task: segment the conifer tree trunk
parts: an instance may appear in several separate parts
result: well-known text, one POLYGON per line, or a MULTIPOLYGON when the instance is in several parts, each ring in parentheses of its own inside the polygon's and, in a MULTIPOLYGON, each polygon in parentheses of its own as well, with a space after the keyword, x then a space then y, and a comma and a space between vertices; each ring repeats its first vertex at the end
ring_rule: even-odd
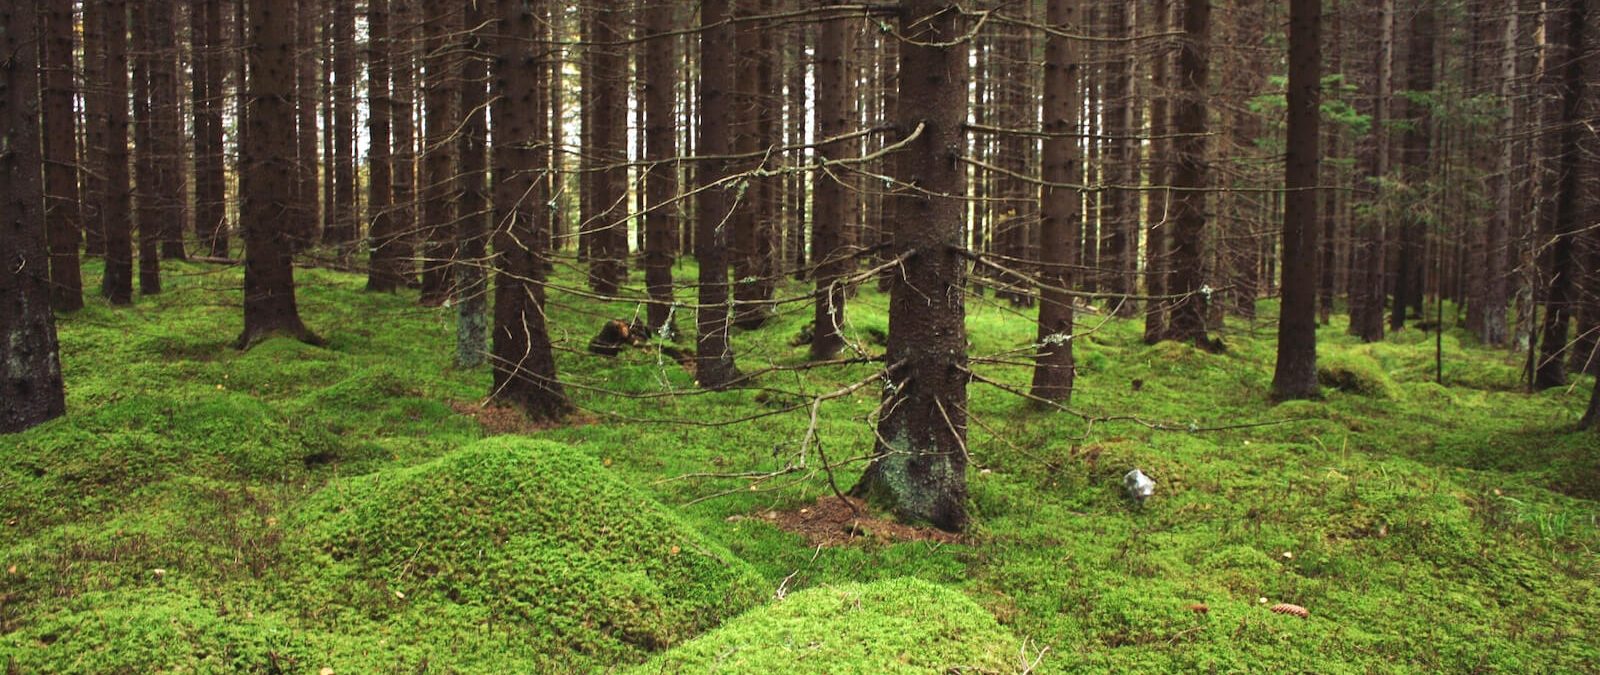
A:
POLYGON ((698 192, 694 249, 699 266, 698 281, 696 376, 700 386, 713 390, 724 389, 732 385, 739 376, 728 339, 730 326, 728 267, 725 255, 729 238, 725 225, 733 207, 732 190, 711 186, 732 173, 734 164, 723 157, 730 153, 729 134, 733 118, 734 60, 734 30, 730 18, 730 0, 705 0, 701 6, 699 109, 701 115, 696 155, 709 158, 698 162, 695 173, 698 192))
POLYGON ((44 25, 39 44, 41 57, 43 93, 41 124, 45 181, 44 216, 49 248, 50 304, 57 311, 71 312, 83 307, 82 284, 78 255, 82 226, 82 212, 79 185, 75 99, 74 54, 74 33, 73 0, 49 0, 42 10, 44 25))
POLYGON ((550 181, 544 169, 548 164, 548 119, 543 103, 547 70, 542 49, 529 49, 529 40, 540 38, 547 11, 546 0, 495 0, 493 37, 493 179, 494 240, 496 267, 491 397, 517 407, 535 421, 557 419, 571 410, 558 377, 545 319, 542 257, 550 253, 543 245, 550 240, 542 231, 550 227, 550 181))
POLYGON ((591 4, 593 35, 593 43, 586 47, 586 65, 592 68, 593 93, 586 96, 593 125, 592 146, 585 147, 585 153, 594 163, 594 171, 590 173, 592 184, 592 217, 585 230, 591 233, 590 264, 590 286, 598 294, 609 297, 617 294, 623 279, 628 248, 626 215, 629 210, 626 197, 627 169, 627 123, 628 99, 625 80, 627 75, 625 47, 618 44, 621 24, 625 19, 624 4, 619 0, 594 0, 591 4))
POLYGON ((368 199, 370 215, 369 238, 370 254, 367 290, 377 292, 394 292, 403 285, 399 241, 401 234, 395 227, 393 200, 393 176, 391 150, 391 120, 394 115, 394 98, 390 90, 389 52, 393 49, 389 32, 389 0, 368 0, 368 98, 369 120, 368 199))
POLYGON ((0 240, 7 243, 0 255, 0 337, 0 433, 19 432, 65 413, 65 402, 54 317, 51 308, 48 247, 44 211, 43 173, 39 119, 38 16, 34 3, 15 0, 0 0, 0 55, 0 107, 0 221, 0 240))
POLYGON ((101 229, 104 234, 105 270, 102 280, 102 294, 114 305, 131 305, 133 280, 132 199, 129 171, 129 119, 126 102, 129 94, 128 59, 128 31, 129 9, 127 0, 108 0, 105 5, 104 22, 105 50, 105 91, 102 97, 106 133, 103 147, 106 182, 104 206, 101 213, 101 229))
POLYGON ((155 159, 158 153, 154 141, 151 94, 151 70, 158 51, 151 37, 151 11, 156 0, 135 0, 131 5, 130 40, 134 48, 131 92, 132 96, 134 161, 134 183, 137 187, 134 215, 138 236, 138 281, 141 295, 154 295, 161 293, 160 256, 163 228, 159 207, 160 195, 155 159))
POLYGON ((1321 24, 1322 14, 1321 0, 1291 0, 1289 24, 1289 67, 1287 97, 1287 153, 1285 161, 1285 207, 1283 215, 1283 260, 1282 311, 1279 324, 1277 360, 1273 383, 1273 396, 1279 400, 1309 398, 1318 394, 1316 367, 1316 313, 1318 238, 1320 224, 1317 220, 1320 159, 1321 24))
POLYGON ((389 109, 393 138, 391 150, 391 203, 390 226, 394 234, 388 244, 393 247, 394 272, 400 285, 416 287, 415 250, 420 238, 417 223, 416 185, 417 167, 415 106, 416 99, 415 20, 415 0, 388 0, 392 16, 389 25, 391 36, 388 58, 392 82, 392 104, 389 109))
POLYGON ((893 198, 900 200, 891 253, 906 256, 904 275, 896 278, 891 294, 884 411, 878 422, 874 457, 852 492, 888 508, 903 520, 927 522, 953 532, 966 527, 966 387, 968 380, 964 304, 966 265, 960 251, 965 171, 950 149, 960 147, 966 113, 968 52, 957 7, 941 0, 906 0, 899 7, 901 57, 900 100, 919 104, 902 106, 894 126, 901 137, 917 133, 895 165, 898 180, 918 186, 919 191, 898 191, 893 198))
POLYGON ((1172 197, 1173 224, 1171 262, 1173 272, 1168 293, 1175 296, 1169 317, 1167 339, 1192 343, 1204 349, 1215 349, 1219 346, 1207 337, 1207 309, 1211 294, 1203 276, 1204 242, 1207 226, 1207 193, 1204 189, 1208 184, 1207 149, 1207 103, 1210 61, 1211 0, 1183 0, 1183 40, 1178 62, 1178 97, 1173 108, 1173 120, 1177 137, 1173 144, 1175 159, 1171 182, 1176 194, 1172 197))
POLYGON ((333 138, 333 155, 329 160, 334 180, 333 206, 323 240, 338 249, 341 256, 346 255, 358 236, 355 164, 356 142, 355 136, 356 110, 355 101, 357 81, 355 28, 355 2, 347 0, 331 0, 333 7, 332 59, 334 119, 331 131, 333 138))
POLYGON ((98 83, 98 86, 84 86, 83 101, 84 147, 82 151, 83 171, 83 225, 85 244, 85 253, 89 256, 103 257, 105 252, 104 232, 102 225, 106 196, 106 115, 108 106, 105 43, 105 18, 109 2, 90 2, 83 6, 82 22, 84 83, 98 83))
POLYGON ((1390 136, 1387 126, 1391 121, 1395 11, 1394 0, 1370 0, 1373 18, 1378 25, 1379 42, 1372 71, 1371 135, 1366 147, 1365 178, 1368 189, 1372 191, 1370 214, 1362 225, 1355 251, 1352 285, 1350 333, 1369 343, 1380 341, 1384 338, 1384 309, 1386 305, 1387 230, 1388 210, 1383 201, 1386 195, 1382 185, 1388 178, 1390 162, 1390 136))
POLYGON ((1535 371, 1534 386, 1539 390, 1567 385, 1567 352, 1572 316, 1578 299, 1575 260, 1579 221, 1580 114, 1586 87, 1583 56, 1587 29, 1586 0, 1561 0, 1553 3, 1545 19, 1545 34, 1549 43, 1544 80, 1541 84, 1548 92, 1558 130, 1554 142, 1545 145, 1552 154, 1546 175, 1544 193, 1553 203, 1542 210, 1541 236, 1544 240, 1540 261, 1546 286, 1543 290, 1544 314, 1540 338, 1541 350, 1535 371))
POLYGON ((267 338, 279 334, 315 344, 321 341, 302 324, 296 304, 292 257, 292 216, 294 209, 295 153, 294 142, 295 110, 294 106, 295 74, 293 15, 274 3, 261 0, 247 0, 248 28, 245 50, 249 64, 247 84, 250 104, 243 120, 248 127, 241 146, 241 219, 245 249, 244 329, 236 344, 244 350, 267 338))
POLYGON ((195 230, 197 239, 210 256, 219 258, 228 256, 229 240, 227 225, 224 166, 224 131, 222 111, 224 61, 221 41, 222 7, 220 0, 195 0, 191 5, 190 25, 193 65, 192 83, 194 132, 195 216, 195 230))
POLYGON ((671 161, 677 154, 675 131, 674 90, 677 75, 676 54, 677 37, 669 34, 674 28, 675 7, 670 3, 650 3, 643 11, 644 31, 649 36, 640 66, 644 73, 643 105, 645 117, 644 136, 646 158, 651 162, 646 174, 644 190, 646 198, 644 264, 647 290, 651 300, 647 310, 648 324, 661 335, 671 339, 676 333, 673 317, 673 290, 672 267, 676 232, 677 162, 671 161))
MULTIPOLYGON (((319 94, 318 59, 302 58, 296 60, 296 163, 294 240, 297 250, 314 245, 325 225, 324 218, 332 216, 333 209, 323 209, 324 201, 319 199, 319 130, 317 124, 317 108, 323 97, 319 94)), ((316 54, 321 46, 317 32, 319 20, 325 16, 320 0, 299 0, 296 38, 297 54, 316 54)), ((332 149, 333 136, 330 127, 325 134, 327 141, 324 147, 332 149)), ((330 164, 327 173, 328 180, 333 181, 334 173, 330 164)), ((330 189, 326 196, 329 206, 335 194, 330 189)), ((330 31, 325 37, 331 49, 333 37, 330 31)), ((333 159, 331 153, 325 153, 324 157, 329 163, 333 159)), ((324 72, 331 74, 332 69, 324 65, 324 72)))
MULTIPOLYGON (((810 356, 814 360, 832 359, 845 345, 841 335, 846 298, 841 278, 847 273, 843 258, 849 254, 845 247, 844 233, 846 195, 843 183, 844 169, 831 169, 825 166, 815 172, 812 181, 812 242, 817 294, 815 304, 810 356)), ((819 23, 815 57, 816 105, 816 151, 818 163, 841 158, 849 153, 849 145, 843 142, 825 143, 821 141, 842 135, 848 127, 849 104, 845 97, 847 31, 849 18, 828 18, 819 23)))
MULTIPOLYGON (((1083 183, 1083 163, 1078 140, 1068 136, 1079 126, 1081 104, 1083 67, 1073 40, 1056 34, 1046 36, 1042 116, 1044 133, 1042 177, 1045 184, 1040 189, 1041 237, 1041 281, 1036 361, 1032 378, 1032 395, 1049 401, 1066 402, 1071 398, 1075 374, 1073 365, 1074 315, 1073 299, 1068 291, 1073 279, 1067 269, 1075 259, 1077 241, 1071 236, 1074 221, 1081 219, 1082 194, 1069 186, 1083 183)), ((1082 8, 1078 0, 1050 0, 1047 4, 1046 23, 1064 32, 1078 25, 1082 8)), ((1108 277, 1112 289, 1120 288, 1120 268, 1108 277)), ((1123 255, 1113 245, 1113 256, 1123 255)))
POLYGON ((148 34, 151 50, 148 74, 151 154, 150 163, 153 181, 152 189, 144 193, 151 195, 160 239, 160 254, 163 259, 186 259, 183 224, 186 197, 183 173, 183 128, 179 97, 176 31, 173 0, 145 0, 147 7, 148 34))
POLYGON ((486 189, 488 125, 484 106, 487 66, 482 56, 485 48, 480 29, 488 14, 485 3, 473 2, 464 4, 463 54, 461 58, 460 109, 464 119, 458 134, 460 169, 456 177, 459 215, 457 220, 456 283, 457 322, 456 365, 461 368, 473 368, 483 364, 488 350, 487 288, 488 200, 486 189))
POLYGON ((442 304, 448 296, 453 253, 452 242, 456 215, 453 180, 456 168, 454 133, 460 117, 457 112, 459 75, 456 51, 450 47, 460 24, 460 8, 447 3, 438 4, 422 2, 423 28, 426 34, 424 47, 426 127, 422 154, 421 201, 421 218, 426 240, 423 249, 421 303, 429 306, 442 304))
POLYGON ((1403 210, 1400 224, 1395 233, 1396 261, 1389 329, 1395 331, 1403 330, 1408 311, 1419 314, 1423 299, 1424 271, 1427 267, 1425 239, 1427 209, 1423 189, 1429 178, 1433 139, 1430 102, 1422 99, 1432 96, 1435 82, 1434 67, 1435 11, 1433 2, 1420 2, 1413 20, 1408 47, 1407 76, 1408 123, 1402 139, 1403 174, 1413 199, 1403 210))
MULTIPOLYGON (((1167 312, 1172 302, 1160 297, 1168 293, 1171 262, 1169 252, 1168 235, 1173 226, 1171 220, 1171 193, 1167 188, 1172 169, 1171 140, 1166 137, 1170 126, 1168 85, 1170 68, 1170 55, 1167 49, 1156 46, 1150 60, 1151 77, 1149 134, 1150 138, 1147 208, 1145 227, 1146 294, 1152 297, 1146 303, 1144 341, 1151 344, 1160 341, 1167 333, 1167 312)), ((1165 32, 1170 24, 1172 0, 1154 0, 1148 30, 1155 33, 1165 32)))

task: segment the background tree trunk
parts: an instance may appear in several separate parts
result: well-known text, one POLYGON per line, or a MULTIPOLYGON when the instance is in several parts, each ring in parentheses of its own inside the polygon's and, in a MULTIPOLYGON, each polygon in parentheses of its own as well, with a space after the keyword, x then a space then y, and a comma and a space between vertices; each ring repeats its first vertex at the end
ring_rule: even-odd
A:
POLYGON ((1287 98, 1287 155, 1285 161, 1285 208, 1283 216, 1283 257, 1282 310, 1279 324, 1277 360, 1273 383, 1274 397, 1281 400, 1314 397, 1318 392, 1316 368, 1316 328, 1317 262, 1319 251, 1318 192, 1320 162, 1321 46, 1322 0, 1291 0, 1289 26, 1289 68, 1287 98))
POLYGON ((44 216, 49 248, 50 304, 57 311, 71 312, 83 307, 82 282, 78 256, 82 227, 82 214, 79 185, 75 97, 74 54, 75 32, 72 0, 49 0, 42 9, 44 24, 40 41, 43 93, 41 124, 45 181, 44 216))
MULTIPOLYGON (((1068 267, 1075 261, 1078 242, 1071 236, 1075 222, 1081 219, 1082 194, 1069 186, 1083 183, 1083 160, 1078 140, 1069 136, 1078 128, 1080 119, 1083 67, 1074 40, 1054 33, 1045 38, 1045 47, 1042 118, 1044 132, 1042 178, 1045 184, 1040 189, 1041 236, 1040 293, 1036 363, 1033 371, 1031 392, 1036 397, 1055 402, 1069 402, 1073 388, 1074 299, 1068 291, 1073 280, 1068 267)), ((1064 32, 1079 26, 1082 7, 1077 0, 1050 0, 1047 4, 1046 23, 1064 32)), ((1113 271, 1108 277, 1111 292, 1122 292, 1120 257, 1123 253, 1116 244, 1111 245, 1113 271)))
POLYGON ((394 292, 405 282, 400 273, 400 234, 395 227, 393 200, 393 178, 391 150, 391 121, 394 114, 394 99, 390 90, 389 52, 393 49, 389 32, 389 4, 387 0, 368 0, 368 80, 369 136, 368 183, 370 260, 367 290, 378 292, 394 292))
POLYGON ((457 338, 455 364, 461 368, 473 368, 483 364, 488 350, 487 288, 488 200, 486 189, 488 126, 484 107, 487 66, 483 58, 482 25, 488 14, 484 3, 473 2, 464 5, 463 53, 461 57, 460 110, 464 120, 458 133, 460 166, 456 178, 459 210, 456 261, 457 338))
POLYGON ((646 210, 644 221, 646 236, 644 251, 645 280, 651 301, 647 311, 649 325, 662 336, 671 339, 676 333, 673 317, 673 289, 672 268, 678 208, 676 175, 678 163, 672 159, 677 155, 675 132, 674 89, 677 73, 675 62, 678 37, 669 34, 674 28, 675 7, 670 3, 650 3, 644 10, 645 33, 649 35, 640 67, 643 71, 644 87, 643 95, 645 156, 650 162, 645 178, 646 210))
POLYGON ((1173 237, 1171 286, 1165 290, 1176 297, 1170 311, 1167 339, 1192 343, 1205 349, 1214 349, 1218 346, 1207 337, 1207 306, 1211 299, 1203 273, 1207 194, 1204 189, 1208 184, 1207 135, 1211 0, 1184 0, 1183 41, 1179 56, 1178 85, 1180 93, 1173 110, 1176 139, 1173 144, 1175 160, 1171 183, 1176 193, 1173 198, 1173 237))
POLYGON ((1587 17, 1583 0, 1561 0, 1546 15, 1545 34, 1550 46, 1543 86, 1548 92, 1558 129, 1553 144, 1546 144, 1551 151, 1550 168, 1546 173, 1544 194, 1553 202, 1543 209, 1541 265, 1546 283, 1543 293, 1544 315, 1541 333, 1541 353, 1536 367, 1534 385, 1539 391, 1567 384, 1566 356, 1573 312, 1577 299, 1575 245, 1579 223, 1578 176, 1581 108, 1586 84, 1583 67, 1587 17))
POLYGON ((104 27, 106 61, 105 70, 104 117, 106 124, 104 171, 106 176, 106 200, 101 214, 105 245, 105 270, 102 280, 102 293, 114 305, 127 305, 132 303, 133 268, 132 219, 132 198, 129 171, 129 118, 126 104, 129 93, 128 60, 128 30, 129 10, 127 0, 107 0, 104 27))
MULTIPOLYGON (((846 298, 841 279, 847 271, 844 258, 850 254, 845 245, 846 194, 843 182, 846 168, 825 166, 815 172, 812 181, 812 259, 816 267, 816 297, 810 355, 813 360, 825 360, 835 357, 844 346, 841 330, 843 324, 846 298)), ((848 127, 849 103, 845 96, 847 34, 850 19, 832 18, 819 23, 815 58, 816 102, 816 152, 818 162, 841 158, 848 154, 850 146, 842 142, 821 144, 821 141, 843 135, 848 127)))
POLYGON ((729 135, 733 111, 734 29, 728 21, 731 15, 729 0, 706 0, 701 4, 700 125, 697 135, 697 156, 706 157, 695 168, 698 193, 694 250, 699 265, 698 282, 696 377, 701 387, 714 390, 728 388, 739 376, 728 339, 730 329, 728 271, 725 255, 728 240, 726 222, 734 205, 730 190, 712 186, 733 173, 733 162, 723 158, 730 153, 729 135))

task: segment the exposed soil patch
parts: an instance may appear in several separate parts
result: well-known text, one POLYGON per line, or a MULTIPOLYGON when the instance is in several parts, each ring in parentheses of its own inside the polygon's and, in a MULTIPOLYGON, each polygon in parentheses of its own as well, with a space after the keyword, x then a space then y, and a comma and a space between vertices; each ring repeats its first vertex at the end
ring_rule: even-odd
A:
POLYGON ((873 516, 861 500, 850 498, 844 500, 832 495, 825 495, 810 506, 788 511, 767 511, 758 517, 784 530, 802 535, 813 546, 841 546, 868 539, 884 542, 926 541, 942 543, 957 543, 962 539, 960 535, 926 527, 914 527, 873 516))
POLYGON ((532 421, 521 411, 514 407, 491 404, 481 404, 453 401, 449 403, 454 412, 474 418, 488 435, 529 434, 549 429, 588 425, 596 421, 592 416, 581 414, 574 414, 560 420, 539 422, 532 421))

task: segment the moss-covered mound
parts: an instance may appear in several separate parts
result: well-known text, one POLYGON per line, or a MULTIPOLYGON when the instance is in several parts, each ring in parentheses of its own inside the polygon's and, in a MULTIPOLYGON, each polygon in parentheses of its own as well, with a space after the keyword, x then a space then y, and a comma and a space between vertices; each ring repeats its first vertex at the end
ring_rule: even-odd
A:
POLYGON ((299 594, 380 624, 428 629, 404 638, 411 642, 426 634, 465 662, 492 656, 458 652, 452 633, 489 634, 492 647, 535 667, 578 667, 634 662, 694 635, 753 604, 764 586, 747 564, 687 527, 675 516, 618 480, 591 458, 565 445, 503 437, 483 441, 428 463, 332 483, 310 499, 297 520, 305 535, 305 577, 292 583, 320 586, 317 592, 299 594))
POLYGON ((1318 380, 1321 385, 1349 393, 1376 398, 1394 398, 1394 383, 1375 359, 1361 354, 1347 353, 1319 356, 1317 367, 1318 380))
POLYGON ((779 673, 1016 672, 1026 668, 1018 639, 997 623, 994 617, 959 592, 911 577, 864 584, 847 584, 806 590, 747 614, 706 635, 674 649, 637 669, 635 673, 779 673))
POLYGON ((72 599, 69 607, 56 611, 23 630, 0 637, 0 663, 8 663, 9 672, 36 673, 261 672, 316 672, 313 652, 283 623, 251 613, 234 613, 208 606, 186 589, 132 588, 106 592, 90 592, 72 599))

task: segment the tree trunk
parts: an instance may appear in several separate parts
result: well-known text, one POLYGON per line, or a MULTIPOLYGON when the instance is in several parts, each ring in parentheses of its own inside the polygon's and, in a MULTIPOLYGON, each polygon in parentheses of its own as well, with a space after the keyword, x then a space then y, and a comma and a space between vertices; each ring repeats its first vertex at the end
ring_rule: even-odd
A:
POLYGON ((78 256, 82 227, 82 214, 79 187, 75 99, 73 0, 50 0, 43 9, 44 29, 40 42, 43 85, 42 124, 45 202, 44 210, 49 250, 50 304, 57 311, 71 312, 83 308, 82 282, 78 256))
POLYGON ((86 255, 103 257, 105 252, 104 231, 102 225, 106 199, 106 116, 109 103, 107 92, 105 19, 109 2, 89 2, 83 8, 82 24, 83 44, 83 76, 86 83, 99 83, 99 87, 84 87, 83 96, 84 113, 83 184, 83 217, 86 255))
POLYGON ((585 146, 585 155, 592 160, 594 170, 588 174, 592 181, 592 213, 584 231, 590 234, 590 286, 597 294, 608 297, 616 296, 622 283, 628 250, 627 166, 627 114, 628 110, 626 46, 617 44, 625 17, 625 4, 617 0, 596 0, 588 7, 592 13, 593 43, 586 47, 586 64, 591 70, 592 93, 585 92, 593 125, 592 146, 585 146))
POLYGON ((191 5, 191 36, 193 68, 192 81, 195 154, 194 161, 195 183, 195 221, 196 237, 211 257, 227 257, 229 253, 229 237, 227 225, 224 165, 224 127, 221 101, 225 66, 221 33, 223 8, 220 0, 195 0, 191 5))
POLYGON ((1173 246, 1171 255, 1172 277, 1167 293, 1176 296, 1170 311, 1167 339, 1192 343, 1204 349, 1213 350, 1221 346, 1207 338, 1207 309, 1211 294, 1203 279, 1204 243, 1207 221, 1205 188, 1208 180, 1207 138, 1208 120, 1207 103, 1210 63, 1211 0, 1184 0, 1183 41, 1179 58, 1178 84, 1181 94, 1173 108, 1175 131, 1178 137, 1173 144, 1175 162, 1171 181, 1176 194, 1173 198, 1173 246))
POLYGON ((645 156, 650 162, 645 178, 646 210, 644 217, 645 240, 644 255, 645 281, 651 301, 647 311, 649 325, 663 338, 672 339, 677 333, 674 320, 672 267, 676 234, 677 197, 674 89, 677 73, 675 62, 678 37, 673 35, 675 7, 670 3, 651 3, 644 11, 645 31, 649 36, 640 66, 644 73, 643 105, 645 117, 645 156))
POLYGON ((294 29, 292 14, 261 0, 248 2, 248 38, 244 46, 249 62, 249 106, 244 119, 248 128, 240 150, 244 167, 241 173, 241 217, 245 250, 244 329, 236 344, 242 350, 275 335, 283 335, 318 345, 321 341, 303 325, 296 306, 292 259, 292 214, 294 209, 295 153, 294 142, 295 112, 293 95, 295 88, 294 29))
POLYGON ((392 49, 389 33, 389 0, 368 0, 368 82, 369 136, 368 185, 370 221, 369 238, 370 254, 367 290, 377 292, 394 292, 405 282, 400 273, 399 239, 402 233, 395 228, 393 209, 393 181, 391 147, 391 121, 394 114, 394 100, 390 90, 389 53, 392 49))
MULTIPOLYGON (((1167 313, 1172 302, 1160 297, 1168 294, 1170 267, 1168 233, 1172 226, 1170 215, 1171 194, 1167 187, 1172 168, 1171 140, 1166 138, 1170 126, 1168 80, 1170 69, 1170 54, 1166 48, 1157 45, 1150 58, 1151 78, 1149 135, 1150 139, 1148 182, 1150 189, 1147 198, 1145 260, 1146 294, 1152 298, 1146 304, 1144 332, 1144 342, 1152 344, 1159 341, 1167 334, 1167 313)), ((1155 0, 1148 30, 1157 33, 1164 32, 1170 24, 1172 0, 1155 0)))
MULTIPOLYGON (((332 208, 324 214, 318 192, 320 171, 318 154, 319 136, 317 122, 317 107, 322 98, 318 91, 318 59, 300 58, 297 62, 295 103, 297 112, 296 137, 295 228, 294 241, 298 250, 314 245, 324 225, 323 216, 332 217, 332 208)), ((297 19, 297 54, 316 54, 319 47, 317 29, 319 21, 325 14, 318 0, 299 0, 297 19)), ((331 180, 334 175, 330 164, 327 176, 331 180)), ((332 133, 325 134, 330 145, 333 141, 332 133)), ((333 199, 333 193, 330 189, 326 198, 333 199)), ((326 36, 331 45, 332 33, 326 36)), ((324 158, 332 162, 331 154, 324 158)))
POLYGON ((958 531, 966 527, 966 387, 968 380, 964 318, 965 261, 960 252, 965 171, 950 150, 961 146, 965 117, 967 53, 957 7, 940 0, 908 0, 900 6, 901 63, 900 100, 918 104, 903 106, 894 126, 901 135, 919 132, 895 164, 901 181, 918 186, 918 191, 898 191, 893 198, 899 200, 892 253, 906 257, 904 274, 896 278, 891 293, 887 380, 873 459, 852 492, 889 509, 904 520, 928 522, 944 530, 958 531))
POLYGON ((132 301, 133 267, 132 225, 132 198, 129 171, 129 122, 127 101, 129 93, 128 62, 128 4, 126 0, 108 0, 105 6, 105 91, 103 95, 106 134, 104 144, 105 200, 101 215, 105 249, 105 270, 102 280, 102 294, 114 305, 129 305, 132 301))
POLYGON ((34 4, 15 0, 0 0, 0 16, 8 21, 0 31, 0 66, 0 148, 6 149, 0 153, 0 241, 8 242, 0 258, 0 323, 0 399, 0 433, 15 433, 65 413, 64 391, 54 317, 50 305, 49 253, 45 226, 39 115, 40 111, 37 38, 38 18, 34 4))
POLYGON ((1425 187, 1428 183, 1433 139, 1430 106, 1435 82, 1434 63, 1435 17, 1432 3, 1422 2, 1412 22, 1407 65, 1407 127, 1402 140, 1402 160, 1408 205, 1403 210, 1395 241, 1397 260, 1394 272, 1394 292, 1389 321, 1390 331, 1403 330, 1408 313, 1421 307, 1424 283, 1427 200, 1425 187))
POLYGON ((155 146, 151 94, 151 70, 157 57, 157 50, 152 38, 151 13, 157 0, 136 0, 132 5, 131 41, 136 49, 133 61, 132 100, 134 148, 134 183, 137 188, 134 216, 138 235, 138 272, 139 290, 142 295, 152 295, 161 293, 160 264, 160 250, 164 232, 159 208, 160 198, 159 181, 156 176, 156 158, 158 154, 155 146))
MULTIPOLYGON (((816 268, 816 297, 810 355, 813 360, 826 360, 835 357, 845 344, 841 335, 846 299, 842 278, 847 272, 844 259, 849 253, 845 246, 844 229, 847 194, 843 182, 845 169, 824 167, 814 172, 812 190, 812 257, 816 268)), ((816 156, 819 163, 847 155, 850 146, 841 142, 822 144, 824 140, 842 135, 849 126, 849 103, 845 97, 847 31, 851 20, 843 18, 831 18, 819 23, 815 57, 816 105, 816 156)))
MULTIPOLYGON (((1071 186, 1083 183, 1083 164, 1079 141, 1069 136, 1078 128, 1080 118, 1083 66, 1074 41, 1059 34, 1047 35, 1045 48, 1042 119, 1044 132, 1042 178, 1045 183, 1040 190, 1041 231, 1040 294, 1036 361, 1032 377, 1032 394, 1042 399, 1064 403, 1071 399, 1075 373, 1073 361, 1074 309, 1069 268, 1075 260, 1077 243, 1071 235, 1075 222, 1081 219, 1082 194, 1071 186)), ((1050 0, 1047 4, 1046 23, 1065 32, 1077 26, 1082 8, 1078 0, 1050 0)), ((1119 252, 1113 247, 1113 270, 1109 278, 1112 292, 1121 292, 1119 252)))
POLYGON ((529 49, 525 40, 541 35, 547 12, 544 0, 497 0, 494 7, 498 22, 494 32, 493 107, 495 176, 493 194, 497 270, 493 341, 493 399, 517 407, 534 420, 558 419, 571 409, 558 378, 545 319, 542 257, 550 253, 542 246, 549 241, 542 231, 549 227, 550 182, 547 175, 547 111, 543 108, 546 68, 539 49, 529 49))
POLYGON ((391 226, 394 236, 389 243, 393 247, 394 273, 402 286, 416 287, 415 248, 420 238, 417 226, 416 182, 417 168, 415 107, 416 95, 415 27, 413 23, 416 12, 414 0, 389 0, 392 17, 389 25, 392 33, 388 58, 392 80, 392 104, 389 110, 394 141, 391 150, 391 226))
POLYGON ((716 184, 732 173, 734 164, 723 157, 731 152, 728 136, 733 118, 734 58, 734 30, 730 18, 730 0, 705 0, 701 6, 700 123, 696 155, 709 158, 699 162, 695 169, 698 189, 695 242, 695 254, 699 264, 698 283, 696 376, 701 387, 714 390, 724 389, 732 385, 739 376, 729 342, 730 316, 727 260, 725 256, 728 240, 725 224, 733 207, 732 190, 716 184))
POLYGON ((1287 153, 1285 161, 1285 207, 1283 217, 1283 259, 1282 310, 1279 324, 1277 360, 1273 383, 1273 396, 1280 400, 1310 398, 1317 395, 1316 344, 1317 261, 1319 252, 1318 189, 1320 163, 1321 19, 1321 0, 1291 0, 1289 26, 1289 65, 1287 99, 1287 153))
POLYGON ((448 296, 453 253, 451 242, 456 215, 453 186, 455 173, 454 139, 459 118, 457 113, 459 74, 456 51, 450 47, 460 24, 460 8, 448 4, 420 3, 424 13, 426 82, 424 86, 426 102, 426 127, 422 161, 422 223, 426 236, 423 257, 421 303, 429 306, 442 304, 448 296))
POLYGON ((488 198, 486 188, 488 126, 484 107, 487 65, 482 56, 485 51, 480 29, 488 14, 485 3, 472 2, 464 5, 463 55, 461 59, 460 110, 464 120, 457 135, 460 169, 456 177, 458 202, 455 300, 458 313, 455 363, 460 369, 474 368, 483 364, 488 351, 487 280, 488 198))
POLYGON ((1372 81, 1371 140, 1366 149, 1366 182, 1374 193, 1366 222, 1354 256, 1354 272, 1359 278, 1351 283, 1355 291, 1351 298, 1351 333, 1368 343, 1381 341, 1384 336, 1385 280, 1388 209, 1383 200, 1385 193, 1382 186, 1389 174, 1390 154, 1390 137, 1387 127, 1390 123, 1393 75, 1394 0, 1371 0, 1379 26, 1379 47, 1376 53, 1372 81))
POLYGON ((1567 384, 1566 355, 1573 311, 1578 298, 1575 276, 1575 242, 1579 228, 1579 183, 1578 179, 1581 107, 1586 86, 1583 68, 1586 21, 1585 0, 1561 0, 1546 15, 1545 33, 1550 45, 1542 85, 1547 90, 1559 129, 1553 144, 1545 144, 1552 154, 1549 160, 1551 167, 1546 173, 1544 194, 1554 203, 1543 210, 1541 267, 1546 284, 1543 295, 1545 310, 1541 333, 1541 352, 1533 384, 1538 391, 1567 384))
POLYGON ((355 165, 356 141, 355 137, 356 111, 355 100, 358 75, 356 60, 355 1, 333 0, 332 66, 333 81, 334 123, 331 131, 334 139, 333 155, 329 160, 334 178, 333 208, 324 235, 324 243, 334 246, 342 257, 346 256, 359 236, 355 165))

